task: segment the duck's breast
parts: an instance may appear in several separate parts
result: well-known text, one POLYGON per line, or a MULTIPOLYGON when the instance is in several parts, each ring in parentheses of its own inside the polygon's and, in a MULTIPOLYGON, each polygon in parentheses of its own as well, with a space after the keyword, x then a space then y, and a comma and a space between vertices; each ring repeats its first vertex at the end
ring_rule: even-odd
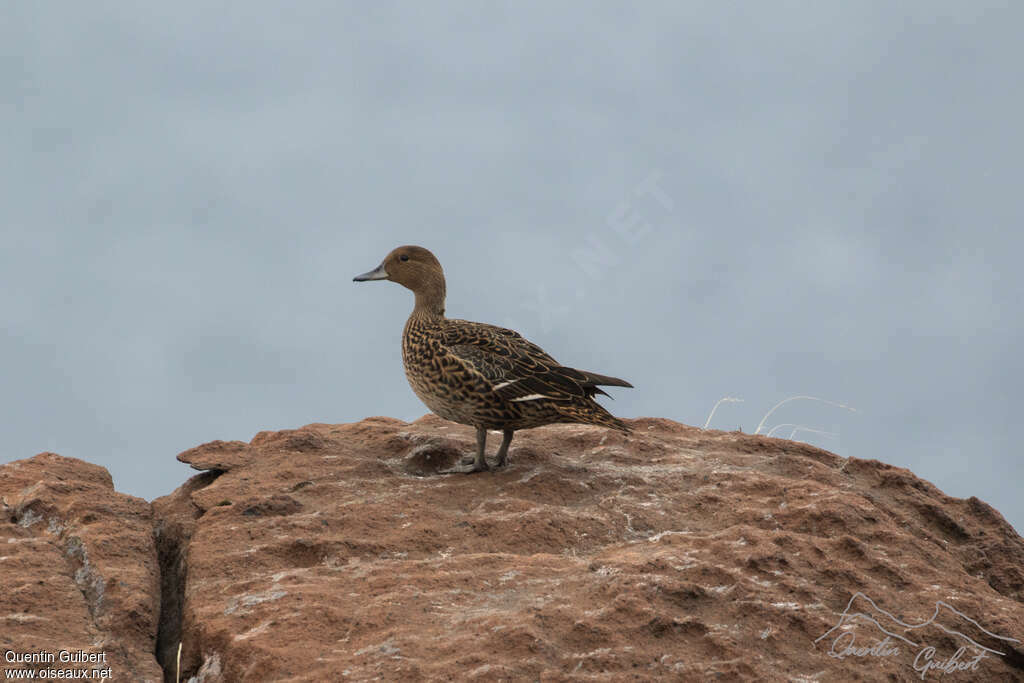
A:
POLYGON ((414 392, 430 410, 445 419, 465 424, 475 425, 489 389, 480 378, 470 371, 454 355, 447 351, 441 342, 439 327, 410 318, 403 335, 403 363, 407 379, 414 392))

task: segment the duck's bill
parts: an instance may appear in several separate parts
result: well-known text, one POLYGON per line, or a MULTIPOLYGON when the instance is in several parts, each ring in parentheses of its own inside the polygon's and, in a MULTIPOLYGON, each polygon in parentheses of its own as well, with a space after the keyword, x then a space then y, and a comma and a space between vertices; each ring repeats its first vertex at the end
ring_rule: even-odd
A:
POLYGON ((387 279, 389 276, 383 264, 382 264, 375 269, 363 274, 357 276, 352 279, 355 281, 366 281, 387 279))

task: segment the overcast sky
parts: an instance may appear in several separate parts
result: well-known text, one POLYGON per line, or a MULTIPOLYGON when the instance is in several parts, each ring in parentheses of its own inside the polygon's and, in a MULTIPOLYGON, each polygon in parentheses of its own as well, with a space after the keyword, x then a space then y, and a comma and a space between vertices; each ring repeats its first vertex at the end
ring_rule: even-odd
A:
POLYGON ((809 428, 795 436, 838 453, 906 466, 953 496, 979 496, 1023 529, 1021 423, 1022 177, 1024 102, 1024 4, 1003 2, 491 3, 182 2, 5 2, 0 30, 0 182, 0 318, 2 461, 50 450, 109 467, 120 490, 150 498, 170 492, 192 474, 174 455, 209 439, 250 439, 257 431, 386 415, 412 420, 426 412, 405 381, 398 343, 413 297, 397 284, 351 282, 399 244, 421 244, 436 253, 448 274, 448 315, 513 326, 565 364, 629 379, 637 388, 611 390, 610 410, 623 417, 660 416, 699 426, 724 395, 745 400, 720 406, 710 426, 752 432, 773 405, 791 395, 811 395, 857 408, 857 414, 822 403, 794 400, 773 413, 762 432, 784 422, 809 428))

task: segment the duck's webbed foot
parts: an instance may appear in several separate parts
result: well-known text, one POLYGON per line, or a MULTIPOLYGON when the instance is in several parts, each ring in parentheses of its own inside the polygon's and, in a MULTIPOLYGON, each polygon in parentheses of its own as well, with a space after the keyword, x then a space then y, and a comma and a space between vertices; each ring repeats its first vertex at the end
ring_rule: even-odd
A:
POLYGON ((441 474, 469 474, 479 472, 487 471, 491 469, 485 458, 486 432, 485 428, 477 427, 477 452, 475 457, 468 456, 463 458, 458 466, 438 472, 441 474))
POLYGON ((469 457, 465 457, 459 465, 448 469, 439 471, 439 474, 470 474, 478 472, 489 471, 491 468, 484 459, 481 464, 477 462, 475 458, 469 457))

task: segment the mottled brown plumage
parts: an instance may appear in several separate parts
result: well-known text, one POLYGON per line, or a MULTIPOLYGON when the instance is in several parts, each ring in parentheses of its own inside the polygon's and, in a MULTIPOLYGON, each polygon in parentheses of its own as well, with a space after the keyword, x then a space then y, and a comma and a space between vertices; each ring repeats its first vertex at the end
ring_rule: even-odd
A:
POLYGON ((562 366, 554 358, 513 330, 482 323, 445 318, 445 282, 442 267, 432 252, 417 246, 404 246, 394 249, 378 268, 353 279, 357 281, 387 279, 403 285, 415 293, 415 306, 405 326, 402 340, 403 362, 407 378, 415 394, 438 416, 477 428, 477 453, 471 467, 452 471, 479 471, 489 469, 484 454, 487 430, 503 430, 504 439, 498 453, 498 467, 504 465, 514 431, 555 423, 574 422, 604 426, 628 433, 631 429, 593 400, 596 393, 606 394, 598 385, 633 387, 624 380, 562 366))

